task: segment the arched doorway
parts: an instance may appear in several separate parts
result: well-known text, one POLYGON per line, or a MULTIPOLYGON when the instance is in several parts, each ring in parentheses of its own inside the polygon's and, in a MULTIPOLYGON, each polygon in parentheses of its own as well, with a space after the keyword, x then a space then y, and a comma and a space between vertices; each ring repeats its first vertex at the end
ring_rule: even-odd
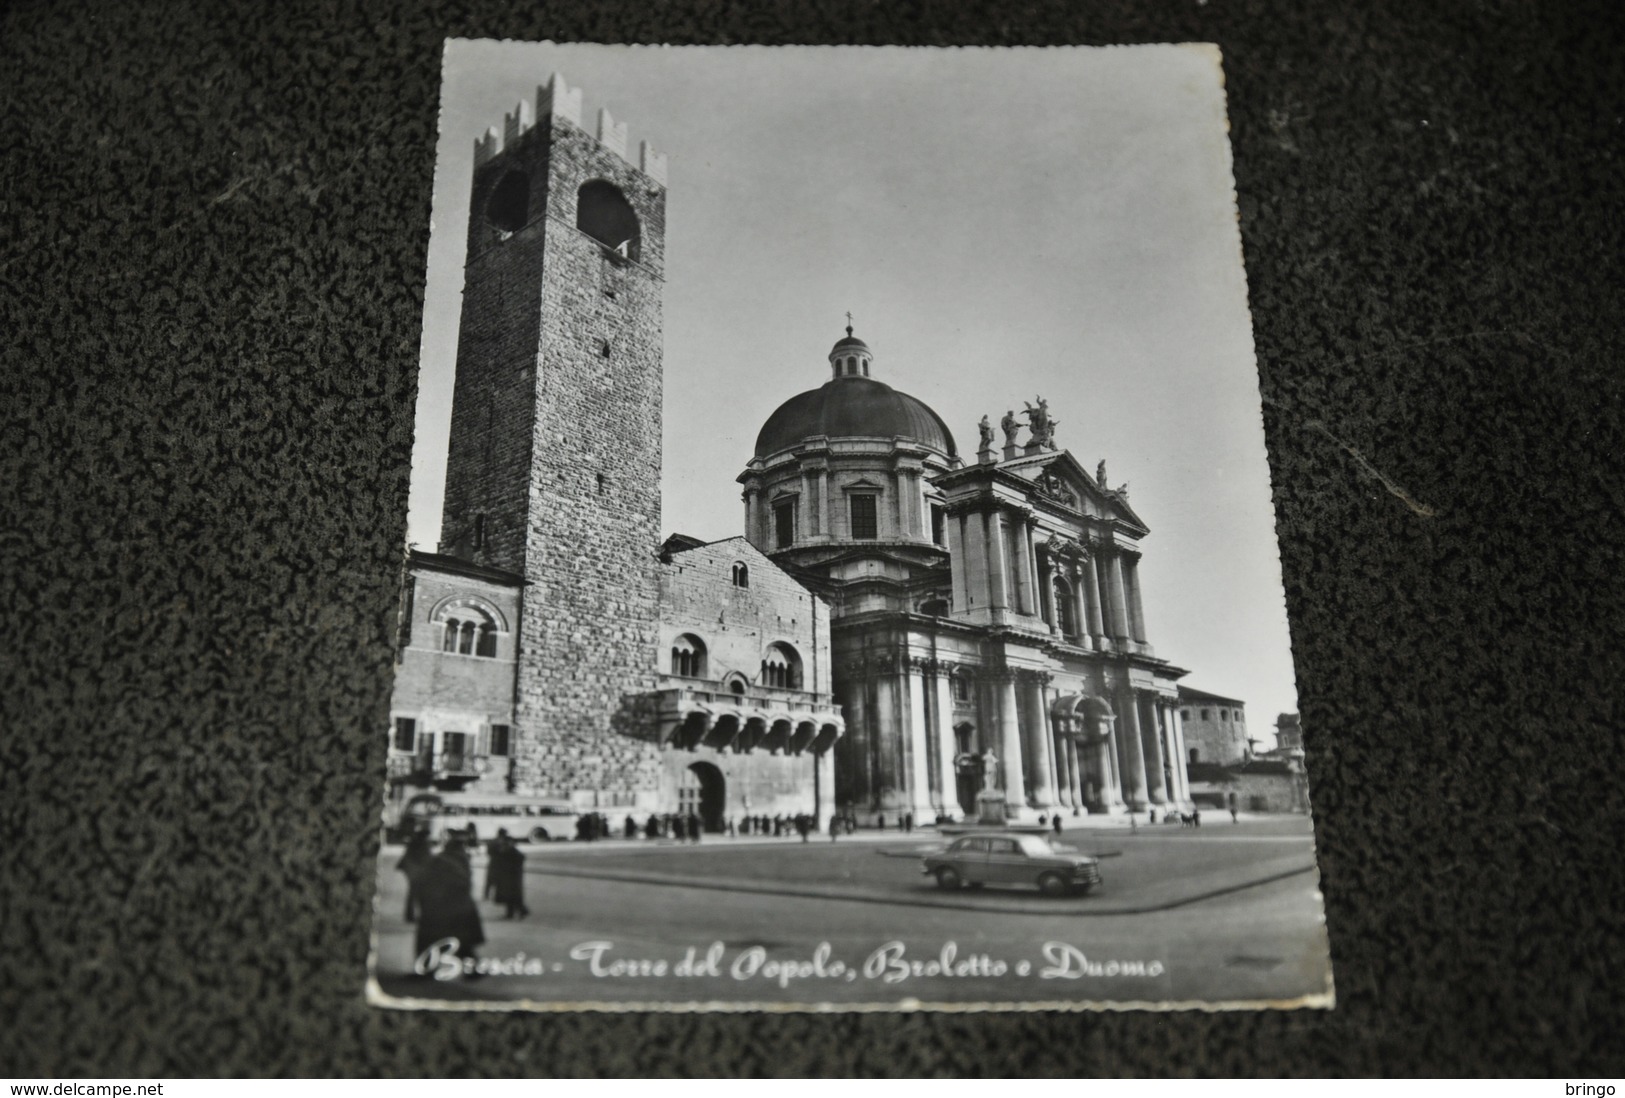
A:
POLYGON ((694 762, 684 772, 679 787, 679 813, 686 814, 692 812, 699 816, 706 831, 719 833, 722 829, 726 794, 726 781, 718 767, 708 762, 694 762))

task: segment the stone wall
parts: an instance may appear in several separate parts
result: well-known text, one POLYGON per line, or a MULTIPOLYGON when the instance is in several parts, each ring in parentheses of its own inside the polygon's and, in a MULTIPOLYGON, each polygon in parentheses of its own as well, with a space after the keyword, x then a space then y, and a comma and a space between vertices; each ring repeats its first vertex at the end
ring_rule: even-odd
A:
POLYGON ((675 554, 660 574, 660 670, 672 674, 670 651, 674 639, 685 633, 697 636, 707 648, 707 678, 720 681, 731 672, 741 673, 753 684, 760 680, 760 665, 769 645, 775 642, 791 645, 802 660, 802 689, 828 693, 830 689, 829 613, 810 592, 740 536, 675 554), (748 570, 748 587, 733 584, 733 564, 742 562, 748 570))
POLYGON ((1191 697, 1182 691, 1179 703, 1183 717, 1184 736, 1189 762, 1189 749, 1197 749, 1199 762, 1231 766, 1245 762, 1251 755, 1244 709, 1234 701, 1203 697, 1191 697))
POLYGON ((523 133, 510 126, 505 148, 483 160, 475 175, 444 514, 443 551, 523 573, 525 579, 515 696, 517 785, 523 791, 615 800, 659 787, 658 750, 627 734, 641 717, 637 698, 655 686, 660 508, 664 187, 564 117, 549 114, 523 133), (639 243, 623 256, 575 227, 580 186, 596 179, 616 186, 638 217, 639 243), (490 198, 523 192, 524 223, 486 217, 490 198))

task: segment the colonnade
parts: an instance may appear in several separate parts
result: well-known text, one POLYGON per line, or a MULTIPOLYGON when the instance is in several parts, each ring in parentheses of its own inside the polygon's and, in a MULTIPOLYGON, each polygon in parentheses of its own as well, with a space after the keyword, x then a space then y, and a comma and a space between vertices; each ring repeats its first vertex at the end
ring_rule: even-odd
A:
POLYGON ((920 823, 942 814, 958 818, 966 811, 959 801, 957 763, 961 745, 956 734, 953 678, 962 674, 975 683, 968 718, 978 735, 972 751, 994 750, 999 771, 995 784, 1003 793, 1008 814, 1133 810, 1190 803, 1186 754, 1176 698, 1142 687, 1121 687, 1110 699, 1093 699, 1107 715, 1084 723, 1056 713, 1058 703, 1079 698, 1055 688, 1051 674, 1037 670, 956 668, 953 662, 885 653, 848 662, 845 790, 859 811, 872 810, 898 815, 910 811, 920 823))
POLYGON ((1032 512, 1016 507, 991 507, 950 512, 947 518, 948 547, 950 552, 953 606, 956 614, 987 611, 994 617, 1013 614, 1041 619, 1053 634, 1097 650, 1106 650, 1109 641, 1120 647, 1148 643, 1138 574, 1139 552, 1107 542, 1088 546, 1072 541, 1049 543, 1041 555, 1036 544, 1037 522, 1032 512))

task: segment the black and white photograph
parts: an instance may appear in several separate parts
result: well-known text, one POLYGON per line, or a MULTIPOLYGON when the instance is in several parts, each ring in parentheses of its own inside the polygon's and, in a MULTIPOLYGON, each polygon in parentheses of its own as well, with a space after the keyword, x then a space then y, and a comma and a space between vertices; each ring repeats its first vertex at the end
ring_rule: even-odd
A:
POLYGON ((396 1008, 769 1010, 1331 1008, 1334 1000, 1236 206, 1220 50, 1200 43, 1097 48, 620 47, 453 39, 446 43, 407 530, 385 775, 368 1000, 396 1008))

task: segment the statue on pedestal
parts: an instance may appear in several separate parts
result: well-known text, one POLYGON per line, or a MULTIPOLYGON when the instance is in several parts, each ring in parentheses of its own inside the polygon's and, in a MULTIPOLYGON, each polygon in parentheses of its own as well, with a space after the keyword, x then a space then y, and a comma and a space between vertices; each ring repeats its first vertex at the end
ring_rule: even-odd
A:
POLYGON ((1016 437, 1020 430, 1021 425, 1011 409, 1007 411, 1001 421, 1001 427, 1005 436, 1005 446, 1010 449, 1016 446, 1016 437))
POLYGON ((984 414, 978 425, 980 437, 979 444, 979 451, 991 449, 994 437, 993 429, 991 425, 989 416, 984 414))
POLYGON ((1036 406, 1028 402, 1024 413, 1028 419, 1031 432, 1031 445, 1048 449, 1055 449, 1053 442, 1053 432, 1059 421, 1050 416, 1047 401, 1039 395, 1036 406))

